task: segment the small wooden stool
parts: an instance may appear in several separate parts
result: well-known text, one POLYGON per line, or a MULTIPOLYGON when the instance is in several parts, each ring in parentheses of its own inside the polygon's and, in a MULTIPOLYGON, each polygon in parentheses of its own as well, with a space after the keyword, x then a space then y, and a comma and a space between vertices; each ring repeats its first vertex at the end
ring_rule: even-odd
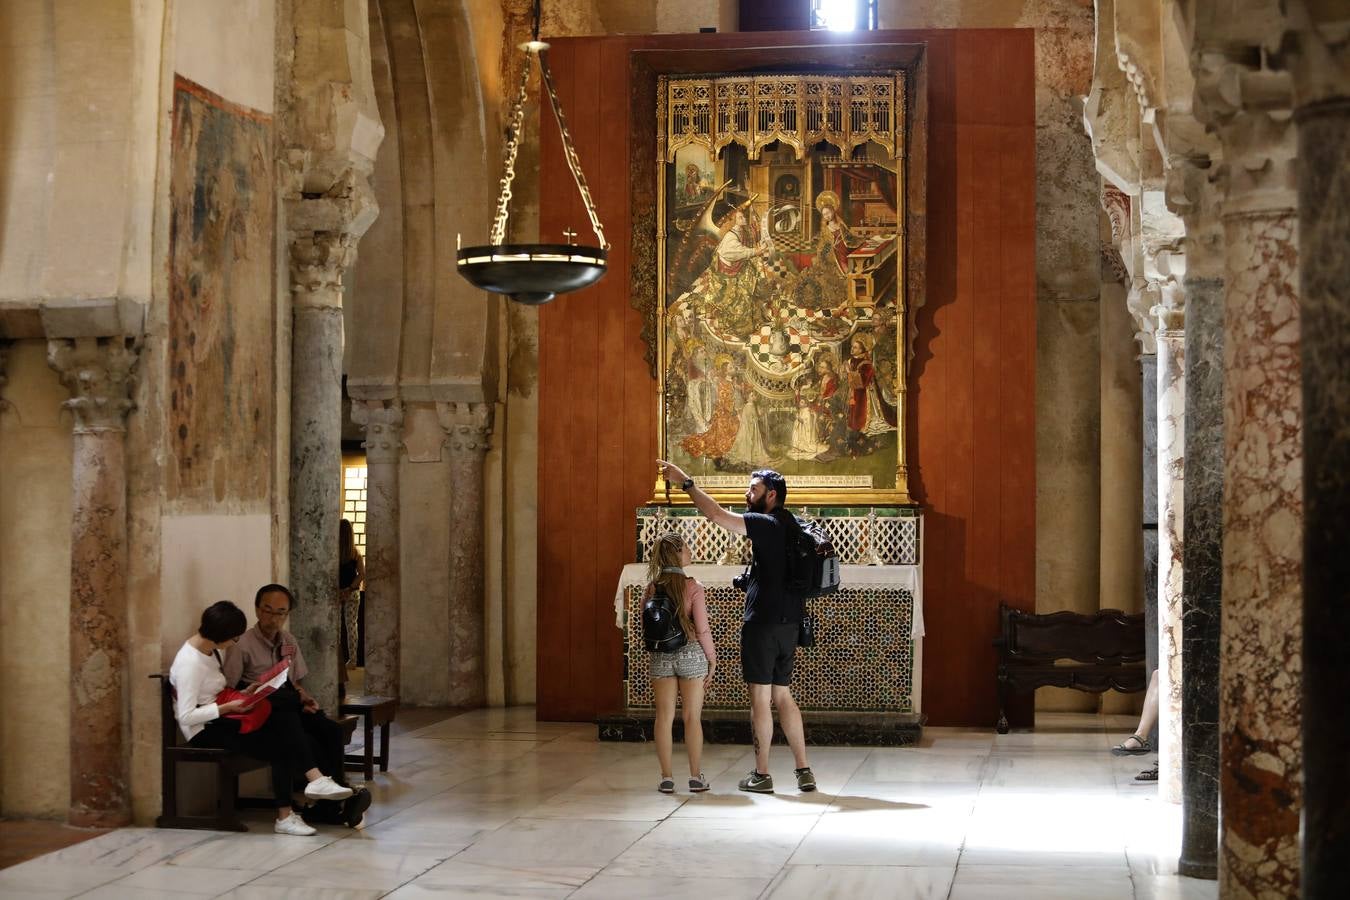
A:
POLYGON ((398 705, 397 698, 382 696, 347 696, 340 704, 340 714, 361 716, 364 726, 363 754, 348 754, 344 755, 345 767, 348 771, 361 771, 367 781, 373 780, 375 759, 373 746, 374 728, 380 726, 380 748, 378 758, 380 771, 388 772, 389 740, 389 724, 394 720, 398 705))

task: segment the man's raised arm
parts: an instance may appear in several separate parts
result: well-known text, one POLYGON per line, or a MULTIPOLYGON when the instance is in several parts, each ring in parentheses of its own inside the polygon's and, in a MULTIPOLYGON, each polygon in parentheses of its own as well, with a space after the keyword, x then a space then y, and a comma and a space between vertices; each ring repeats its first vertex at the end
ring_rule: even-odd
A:
POLYGON ((744 517, 724 508, 698 486, 693 481, 684 471, 674 464, 663 460, 657 460, 661 477, 669 483, 686 490, 697 510, 715 524, 731 532, 743 535, 747 533, 744 517))

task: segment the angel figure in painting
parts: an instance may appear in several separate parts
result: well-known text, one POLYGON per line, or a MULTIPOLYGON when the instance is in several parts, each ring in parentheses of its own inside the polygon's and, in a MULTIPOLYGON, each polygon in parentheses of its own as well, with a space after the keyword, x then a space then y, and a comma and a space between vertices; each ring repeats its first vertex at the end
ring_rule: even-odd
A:
POLYGON ((698 247, 715 241, 710 259, 702 271, 672 305, 673 310, 693 306, 700 317, 716 325, 718 331, 725 338, 744 339, 754 332, 763 318, 763 299, 768 286, 759 260, 774 253, 773 246, 763 222, 753 219, 752 206, 756 198, 753 194, 745 203, 728 208, 713 224, 712 212, 721 203, 709 203, 691 237, 690 246, 680 248, 686 267, 697 258, 698 247))

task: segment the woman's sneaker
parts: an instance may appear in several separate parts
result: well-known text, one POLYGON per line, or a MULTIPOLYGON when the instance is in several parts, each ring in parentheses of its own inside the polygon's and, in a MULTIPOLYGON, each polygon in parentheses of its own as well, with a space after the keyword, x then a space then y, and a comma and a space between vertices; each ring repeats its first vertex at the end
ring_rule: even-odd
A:
POLYGON ((798 787, 800 792, 812 792, 817 790, 816 781, 810 767, 800 768, 795 770, 798 787))
POLYGON ((774 793, 772 775, 760 773, 755 769, 750 774, 738 783, 739 790, 748 792, 763 793, 774 793))
POLYGON ((276 820, 273 830, 278 834, 298 836, 311 836, 317 833, 316 829, 308 825, 293 811, 288 817, 276 820))
POLYGON ((674 793, 675 789, 675 783, 673 778, 663 778, 659 784, 658 789, 660 792, 670 794, 674 793))
POLYGON ((345 825, 350 828, 355 828, 363 822, 364 814, 371 804, 372 796, 368 789, 363 788, 356 791, 351 798, 347 799, 343 805, 342 819, 345 825))
POLYGON ((697 777, 691 777, 689 780, 689 789, 691 793, 705 792, 709 790, 709 784, 704 774, 700 773, 697 777))
POLYGON ((312 799, 343 800, 352 796, 353 790, 349 787, 337 784, 331 777, 324 775, 306 785, 305 796, 312 799))

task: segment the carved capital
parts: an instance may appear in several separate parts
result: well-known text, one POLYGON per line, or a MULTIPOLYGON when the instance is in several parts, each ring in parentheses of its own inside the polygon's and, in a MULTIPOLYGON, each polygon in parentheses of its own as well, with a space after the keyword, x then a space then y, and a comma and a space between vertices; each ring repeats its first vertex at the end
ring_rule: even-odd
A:
POLYGON ((349 235, 339 232, 299 233, 292 238, 290 246, 290 270, 294 305, 309 307, 342 307, 342 281, 344 274, 356 259, 356 240, 349 235))
POLYGON ((63 407, 71 410, 75 417, 74 432, 79 433, 110 431, 125 431, 127 415, 135 405, 131 395, 136 383, 135 371, 139 357, 139 344, 134 338, 111 337, 99 338, 56 339, 48 341, 48 363, 59 375, 62 382, 71 393, 71 399, 63 402, 63 407))
POLYGON ((1174 160, 1168 172, 1168 206, 1181 217, 1185 228, 1184 250, 1186 258, 1186 272, 1190 277, 1222 278, 1224 270, 1224 237, 1221 214, 1222 168, 1207 157, 1190 157, 1174 160))
POLYGON ((493 417, 493 408, 491 404, 485 403, 444 402, 436 404, 440 424, 447 434, 447 445, 453 453, 485 453, 489 448, 488 438, 492 431, 493 417))
POLYGON ((1156 353, 1156 319, 1151 313, 1152 308, 1157 305, 1158 294, 1155 286, 1150 285, 1141 277, 1133 279, 1126 300, 1127 308, 1136 326, 1135 339, 1139 342, 1141 354, 1148 355, 1156 353))
POLYGON ((366 450, 367 460, 370 464, 392 463, 397 464, 401 458, 402 447, 403 407, 397 399, 391 402, 379 400, 352 400, 352 420, 363 428, 365 439, 362 446, 366 450))
POLYGON ((1155 307, 1152 311, 1158 322, 1157 334, 1160 339, 1172 339, 1179 338, 1184 331, 1184 309, 1160 305, 1155 307))

